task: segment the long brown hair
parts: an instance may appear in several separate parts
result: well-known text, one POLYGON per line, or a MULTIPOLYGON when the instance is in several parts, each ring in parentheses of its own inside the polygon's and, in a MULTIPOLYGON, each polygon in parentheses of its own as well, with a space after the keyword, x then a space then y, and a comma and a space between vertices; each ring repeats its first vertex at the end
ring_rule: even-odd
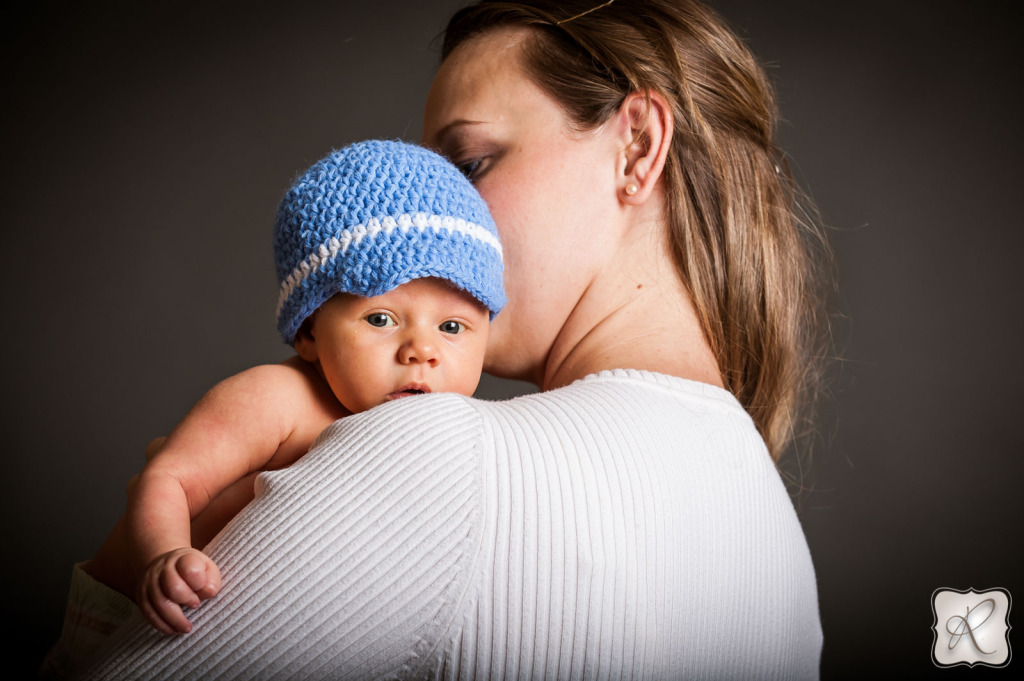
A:
POLYGON ((522 63, 529 76, 560 105, 578 131, 592 130, 611 118, 629 93, 660 92, 671 104, 675 131, 664 171, 669 229, 676 266, 698 312, 705 336, 718 361, 724 383, 749 412, 776 460, 797 435, 805 433, 822 381, 821 364, 826 346, 823 284, 832 281, 821 266, 830 264, 829 251, 820 229, 797 208, 797 191, 784 157, 772 139, 777 115, 772 87, 754 56, 711 9, 693 0, 619 0, 602 4, 600 0, 535 0, 512 2, 483 0, 454 14, 444 36, 443 58, 467 40, 498 28, 527 27, 532 30, 523 47, 522 63))

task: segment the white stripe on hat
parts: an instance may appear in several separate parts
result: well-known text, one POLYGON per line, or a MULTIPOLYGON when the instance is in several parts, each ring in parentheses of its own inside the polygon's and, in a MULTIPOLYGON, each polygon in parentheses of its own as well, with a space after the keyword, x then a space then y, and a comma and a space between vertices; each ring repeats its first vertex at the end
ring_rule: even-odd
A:
POLYGON ((500 242, 492 233, 480 226, 460 218, 434 215, 419 212, 414 214, 402 214, 396 218, 386 217, 379 220, 375 218, 367 222, 342 231, 337 237, 333 237, 304 259, 282 283, 275 315, 279 319, 283 307, 295 288, 321 268, 323 264, 345 253, 351 245, 356 245, 365 238, 375 238, 379 233, 389 234, 397 229, 405 233, 412 229, 423 231, 430 230, 437 232, 444 230, 461 233, 494 248, 501 259, 503 254, 500 242))

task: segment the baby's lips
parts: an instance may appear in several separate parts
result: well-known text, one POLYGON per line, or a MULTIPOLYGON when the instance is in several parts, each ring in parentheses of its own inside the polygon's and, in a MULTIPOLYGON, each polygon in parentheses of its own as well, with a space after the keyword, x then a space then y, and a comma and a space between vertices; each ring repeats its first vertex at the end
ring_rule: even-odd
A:
POLYGON ((430 393, 431 391, 428 385, 421 383, 410 383, 389 395, 392 399, 422 394, 430 393))

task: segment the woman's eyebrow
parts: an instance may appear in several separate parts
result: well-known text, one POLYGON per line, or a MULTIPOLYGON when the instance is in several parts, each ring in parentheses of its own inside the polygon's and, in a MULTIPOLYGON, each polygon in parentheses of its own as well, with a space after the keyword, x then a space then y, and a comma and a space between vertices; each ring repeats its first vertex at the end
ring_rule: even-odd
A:
POLYGON ((480 125, 486 123, 486 121, 463 119, 457 119, 447 124, 439 130, 435 136, 435 143, 437 147, 443 147, 448 138, 458 130, 466 126, 480 125))

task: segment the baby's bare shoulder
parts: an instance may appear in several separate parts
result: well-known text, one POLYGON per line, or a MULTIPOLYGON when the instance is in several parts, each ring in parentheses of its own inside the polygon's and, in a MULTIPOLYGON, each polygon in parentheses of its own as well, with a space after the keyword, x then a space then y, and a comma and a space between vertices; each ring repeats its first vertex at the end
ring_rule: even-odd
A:
POLYGON ((261 391, 269 392, 263 397, 274 402, 279 415, 284 415, 290 427, 290 431, 275 456, 267 465, 268 469, 287 466, 307 451, 312 443, 322 430, 335 421, 350 414, 337 399, 327 383, 314 366, 298 357, 293 357, 279 364, 256 366, 239 375, 261 391))
POLYGON ((325 381, 312 365, 297 357, 293 357, 278 364, 259 365, 245 370, 222 381, 214 387, 210 394, 228 393, 238 398, 247 399, 251 402, 269 402, 279 408, 294 404, 296 409, 304 409, 309 407, 311 403, 320 403, 327 396, 336 401, 325 381))

